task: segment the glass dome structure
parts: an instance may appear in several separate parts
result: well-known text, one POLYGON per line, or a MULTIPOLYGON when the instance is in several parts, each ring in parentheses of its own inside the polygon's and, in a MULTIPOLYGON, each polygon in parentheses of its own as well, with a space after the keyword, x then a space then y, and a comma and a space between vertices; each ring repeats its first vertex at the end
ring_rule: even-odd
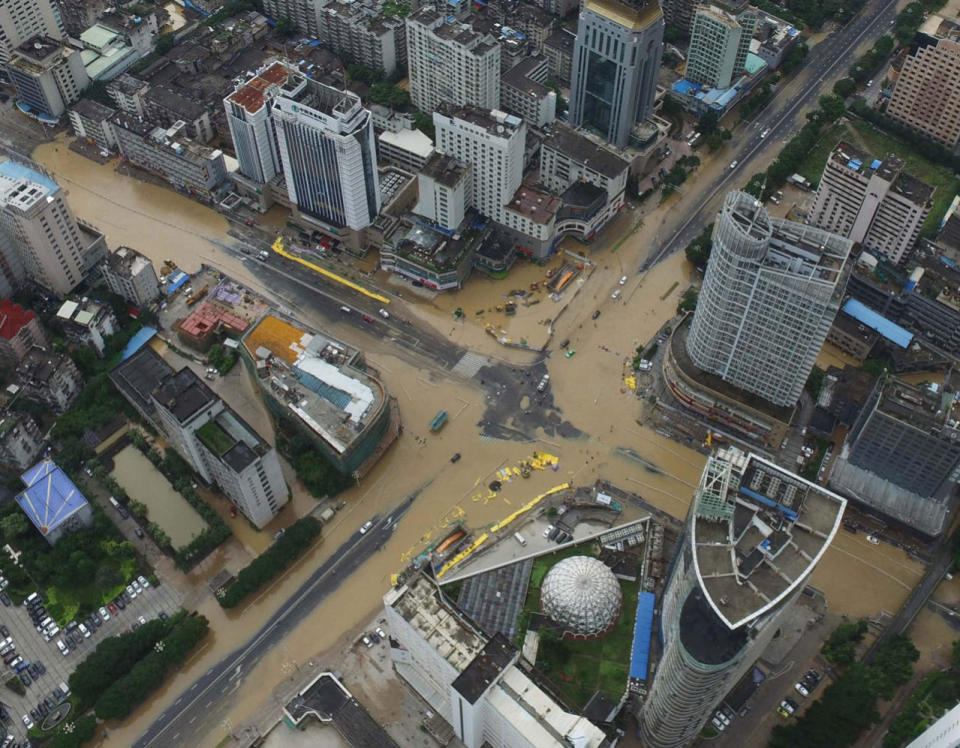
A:
POLYGON ((590 636, 604 632, 616 621, 621 609, 622 595, 620 584, 611 570, 598 559, 587 556, 573 556, 562 560, 552 567, 545 577, 541 587, 541 605, 545 613, 568 632, 575 635, 590 636))

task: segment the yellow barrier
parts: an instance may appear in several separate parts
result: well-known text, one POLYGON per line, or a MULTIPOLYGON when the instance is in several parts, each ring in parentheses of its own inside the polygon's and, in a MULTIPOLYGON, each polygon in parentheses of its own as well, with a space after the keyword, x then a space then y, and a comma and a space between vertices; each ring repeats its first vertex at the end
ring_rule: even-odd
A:
POLYGON ((440 570, 437 574, 438 579, 444 575, 448 570, 461 561, 469 555, 488 539, 489 535, 485 533, 480 536, 466 549, 448 561, 440 570))
POLYGON ((570 483, 564 483, 547 491, 533 499, 515 512, 502 521, 494 525, 490 528, 490 532, 496 532, 505 527, 518 517, 533 508, 546 497, 570 488, 570 483))
POLYGON ((368 297, 386 304, 390 304, 390 299, 379 294, 372 292, 361 286, 343 277, 325 269, 309 261, 292 254, 288 252, 284 249, 282 237, 277 237, 271 248, 273 251, 281 256, 301 264, 322 275, 336 282, 346 286, 368 297))

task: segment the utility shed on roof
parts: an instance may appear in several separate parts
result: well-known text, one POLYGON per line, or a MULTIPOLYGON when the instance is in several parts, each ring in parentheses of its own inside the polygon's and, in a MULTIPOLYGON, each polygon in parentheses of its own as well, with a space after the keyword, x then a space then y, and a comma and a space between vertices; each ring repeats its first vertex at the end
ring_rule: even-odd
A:
POLYGON ((913 338, 912 333, 889 320, 855 299, 851 298, 844 305, 842 309, 847 314, 863 324, 877 332, 886 339, 904 349, 908 348, 913 338))
POLYGON ((92 510, 86 499, 68 476, 52 461, 48 459, 39 463, 20 476, 26 488, 16 498, 17 503, 35 527, 52 546, 67 532, 79 530, 92 524, 92 510))

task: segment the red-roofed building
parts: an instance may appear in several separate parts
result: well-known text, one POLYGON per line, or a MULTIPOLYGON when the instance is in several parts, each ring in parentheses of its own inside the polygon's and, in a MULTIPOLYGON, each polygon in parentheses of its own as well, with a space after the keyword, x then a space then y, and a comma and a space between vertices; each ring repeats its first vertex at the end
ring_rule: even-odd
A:
POLYGON ((249 326, 248 321, 232 313, 216 302, 206 301, 195 310, 186 318, 177 323, 177 329, 181 339, 201 351, 205 351, 222 335, 241 336, 249 326))
POLYGON ((45 348, 49 346, 47 339, 38 317, 32 310, 25 309, 9 299, 2 299, 0 303, 0 363, 16 366, 34 346, 45 348))

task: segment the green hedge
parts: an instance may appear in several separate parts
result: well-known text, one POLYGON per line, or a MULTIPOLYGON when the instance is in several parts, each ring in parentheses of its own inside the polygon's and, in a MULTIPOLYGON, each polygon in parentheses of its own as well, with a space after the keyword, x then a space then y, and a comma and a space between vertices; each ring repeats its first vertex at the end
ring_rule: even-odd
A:
POLYGON ((194 615, 179 619, 166 636, 162 639, 124 675, 110 685, 97 699, 95 710, 97 717, 104 720, 123 718, 146 699, 151 693, 163 684, 169 667, 181 664, 198 643, 205 637, 209 627, 208 620, 204 616, 194 615))
POLYGON ((217 599, 224 608, 234 607, 280 574, 309 548, 321 531, 321 522, 314 517, 310 516, 301 519, 289 527, 277 541, 238 574, 235 582, 227 588, 223 595, 217 599))

